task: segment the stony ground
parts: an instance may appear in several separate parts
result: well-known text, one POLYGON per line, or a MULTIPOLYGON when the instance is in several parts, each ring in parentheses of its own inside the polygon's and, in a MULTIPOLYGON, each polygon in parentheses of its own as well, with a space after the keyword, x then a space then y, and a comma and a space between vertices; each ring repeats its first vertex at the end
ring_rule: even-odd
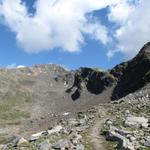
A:
MULTIPOLYGON (((64 149, 73 150, 111 150, 115 149, 120 150, 150 150, 150 89, 144 89, 137 92, 129 95, 123 98, 118 101, 111 102, 110 104, 103 104, 91 108, 86 111, 76 113, 76 116, 69 117, 65 119, 60 119, 57 124, 51 127, 44 131, 41 131, 32 135, 25 139, 25 138, 18 135, 13 136, 5 141, 1 141, 0 149, 5 150, 66 150, 64 149)), ((65 113, 64 115, 69 115, 69 113, 65 113)))

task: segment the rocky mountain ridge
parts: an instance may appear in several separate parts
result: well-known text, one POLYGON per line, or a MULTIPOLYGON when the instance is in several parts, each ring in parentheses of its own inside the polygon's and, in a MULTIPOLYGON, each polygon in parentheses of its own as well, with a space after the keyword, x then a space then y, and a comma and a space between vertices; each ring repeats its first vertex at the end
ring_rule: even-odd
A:
MULTIPOLYGON (((118 106, 122 109, 129 107, 130 103, 125 107, 119 103, 121 103, 122 99, 128 103, 128 94, 135 92, 134 96, 130 98, 137 100, 136 93, 146 89, 146 96, 144 91, 142 97, 148 99, 145 106, 141 105, 144 101, 137 101, 141 103, 137 108, 145 113, 138 116, 148 118, 149 112, 145 112, 144 109, 149 109, 150 66, 150 43, 147 43, 140 51, 135 58, 119 65, 108 71, 104 71, 99 69, 89 68, 83 68, 73 71, 68 70, 59 65, 37 65, 30 67, 11 69, 0 69, 0 143, 2 143, 11 136, 15 135, 19 135, 25 138, 23 141, 31 142, 28 140, 24 140, 34 133, 45 130, 44 135, 47 134, 47 130, 50 126, 55 127, 60 120, 65 119, 74 118, 78 112, 84 112, 94 106, 101 105, 100 110, 96 110, 96 115, 93 111, 90 117, 88 114, 86 123, 90 125, 88 128, 89 130, 91 125, 92 118, 97 119, 99 115, 103 112, 107 114, 104 118, 110 117, 106 105, 107 105, 114 110, 110 113, 115 116, 114 112, 120 111, 118 107, 114 108, 112 103, 107 104, 112 100, 117 103, 115 100, 120 99, 118 106)), ((76 146, 72 141, 72 136, 69 142, 75 149, 82 150, 85 144, 79 138, 76 142, 76 146)), ((67 125, 64 130, 74 128, 74 126, 67 125)), ((124 139, 128 143, 129 138, 122 136, 121 143, 124 139)), ((105 122, 102 118, 99 125, 99 121, 95 126, 101 125, 105 122)), ((90 139, 93 134, 96 129, 91 129, 90 139)), ((58 130, 59 137, 60 139, 62 133, 58 130)), ((37 150, 37 146, 30 145, 36 148, 32 148, 37 150)), ((112 127, 111 134, 115 132, 112 127)), ((53 148, 59 146, 58 142, 53 148)), ((20 141, 20 137, 14 140, 15 140, 20 141)), ((95 147, 100 147, 100 143, 95 147)), ((79 119, 77 122, 84 121, 79 119)), ((55 128, 49 131, 51 133, 55 128)), ((60 143, 66 143, 66 138, 65 141, 60 143)), ((106 125, 106 128, 111 127, 106 125)), ((37 144, 36 139, 34 144, 37 144)), ((70 135, 70 131, 69 133, 64 133, 70 135)), ((133 108, 131 111, 135 111, 133 108)), ((118 115, 122 115, 122 111, 121 113, 118 115)), ((74 135, 78 137, 78 134, 74 135)), ((47 138, 49 144, 49 138, 47 138)), ((99 141, 96 138, 95 141, 99 141)), ((132 142, 132 148, 134 147, 132 142)), ((144 133, 143 129, 141 132, 144 133)), ((126 102, 124 102, 125 106, 126 102)), ((143 145, 139 143, 139 145, 143 145)))
POLYGON ((117 78, 118 81, 113 93, 112 98, 114 100, 118 98, 120 98, 141 88, 150 82, 150 42, 144 45, 144 46, 137 55, 136 57, 129 61, 116 66, 109 72, 114 75, 113 76, 117 78))

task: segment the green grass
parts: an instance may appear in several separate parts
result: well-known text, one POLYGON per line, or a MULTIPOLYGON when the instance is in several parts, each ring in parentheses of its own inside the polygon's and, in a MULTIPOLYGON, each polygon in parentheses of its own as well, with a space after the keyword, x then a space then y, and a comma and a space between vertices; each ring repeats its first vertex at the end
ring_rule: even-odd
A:
POLYGON ((118 143, 118 142, 107 141, 106 144, 106 149, 109 150, 115 150, 115 148, 118 143))
POLYGON ((7 139, 3 136, 0 136, 0 144, 4 144, 7 143, 7 139))
POLYGON ((37 150, 36 144, 34 143, 25 143, 27 144, 23 144, 19 146, 16 148, 15 148, 10 145, 8 147, 6 150, 37 150))
POLYGON ((7 120, 11 121, 15 121, 17 119, 29 117, 29 113, 24 111, 23 110, 24 106, 29 103, 31 102, 31 97, 29 93, 22 92, 20 91, 16 91, 18 92, 11 94, 13 93, 7 92, 4 97, 0 99, 0 120, 7 121, 7 120))

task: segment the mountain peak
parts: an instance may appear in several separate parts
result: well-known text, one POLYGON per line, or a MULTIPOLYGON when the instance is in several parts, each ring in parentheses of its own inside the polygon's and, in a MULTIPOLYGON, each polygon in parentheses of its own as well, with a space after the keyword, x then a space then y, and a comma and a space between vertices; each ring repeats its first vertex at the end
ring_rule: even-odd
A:
POLYGON ((150 42, 149 42, 145 44, 135 58, 140 58, 149 59, 150 61, 150 42))
POLYGON ((117 99, 127 95, 128 94, 134 92, 139 89, 148 84, 149 84, 150 80, 150 42, 149 42, 143 46, 143 47, 135 57, 131 60, 124 63, 120 64, 115 67, 110 71, 118 80, 117 86, 115 88, 113 94, 112 99, 117 99))

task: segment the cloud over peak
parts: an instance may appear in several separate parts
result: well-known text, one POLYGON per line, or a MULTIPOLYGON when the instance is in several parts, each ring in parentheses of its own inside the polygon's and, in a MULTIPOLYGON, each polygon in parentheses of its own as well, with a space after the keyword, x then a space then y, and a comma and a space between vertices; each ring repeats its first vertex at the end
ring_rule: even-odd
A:
POLYGON ((85 44, 85 38, 86 36, 99 42, 105 45, 112 45, 108 53, 108 57, 112 57, 116 52, 121 52, 130 57, 133 56, 142 45, 149 40, 150 30, 149 26, 150 24, 150 12, 149 10, 150 2, 146 0, 80 0, 36 0, 33 7, 34 7, 35 11, 34 13, 29 12, 28 9, 27 4, 21 0, 0 0, 0 17, 3 22, 11 31, 16 33, 16 39, 19 46, 23 48, 26 52, 31 53, 38 53, 42 51, 49 51, 55 48, 60 48, 66 51, 71 52, 75 52, 80 50, 83 44, 85 44), (103 9, 104 8, 109 9, 107 16, 108 22, 113 22, 116 27, 111 29, 108 28, 107 24, 102 24, 100 18, 94 16, 90 17, 86 17, 88 13, 92 13, 94 11, 103 9), (115 50, 110 50, 113 48, 115 50))

